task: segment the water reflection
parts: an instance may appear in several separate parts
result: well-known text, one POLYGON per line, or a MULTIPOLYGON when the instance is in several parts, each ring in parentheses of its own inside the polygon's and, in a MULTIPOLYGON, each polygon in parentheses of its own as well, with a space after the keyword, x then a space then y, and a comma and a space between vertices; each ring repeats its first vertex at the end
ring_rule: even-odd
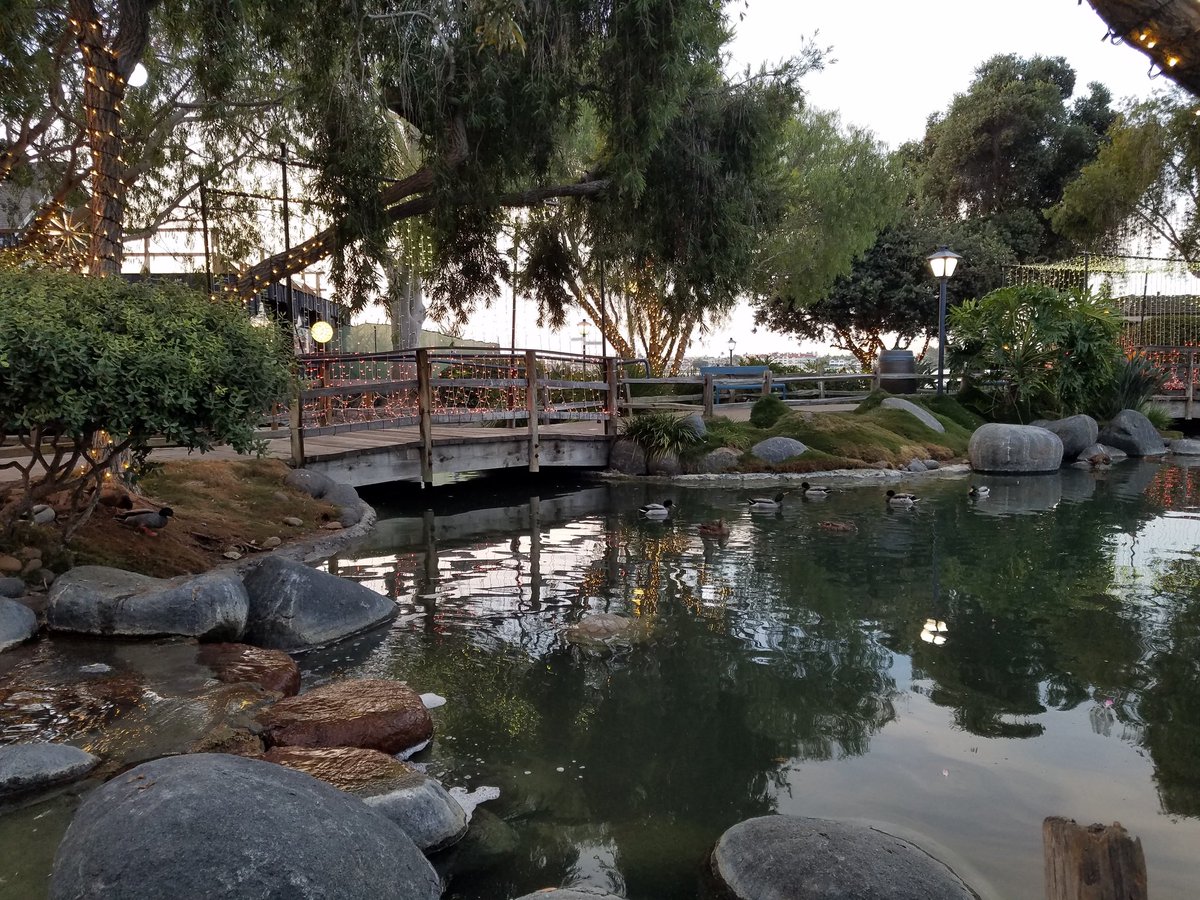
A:
POLYGON ((1156 884, 1184 893, 1197 871, 1186 846, 1200 837, 1200 821, 1175 818, 1200 815, 1200 671, 1200 556, 1199 470, 1133 462, 1100 472, 1069 470, 1051 477, 988 480, 990 498, 972 503, 962 481, 921 483, 922 504, 914 510, 888 509, 881 490, 865 488, 751 517, 743 490, 674 491, 672 517, 661 523, 638 518, 637 506, 662 497, 635 485, 607 485, 444 517, 430 514, 388 520, 354 555, 331 564, 400 601, 403 614, 366 661, 342 668, 404 680, 452 699, 438 714, 439 737, 425 762, 452 783, 499 783, 505 794, 493 808, 518 834, 518 850, 497 867, 453 874, 448 897, 510 896, 551 884, 589 884, 634 898, 691 896, 696 867, 719 832, 737 820, 803 802, 801 812, 894 821, 941 844, 1002 896, 1040 896, 1040 817, 1056 814, 1120 821, 1143 838, 1156 884), (591 610, 641 618, 652 639, 608 655, 584 654, 562 641, 562 630, 591 610), (695 525, 720 517, 730 525, 728 537, 703 539, 695 525), (912 781, 932 760, 944 799, 912 781), (834 532, 820 525, 834 519, 856 530, 834 532))

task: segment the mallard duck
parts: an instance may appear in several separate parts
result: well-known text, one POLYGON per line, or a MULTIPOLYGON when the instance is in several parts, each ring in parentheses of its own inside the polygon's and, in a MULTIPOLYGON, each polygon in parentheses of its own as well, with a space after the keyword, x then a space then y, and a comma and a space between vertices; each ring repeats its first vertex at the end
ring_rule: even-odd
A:
POLYGON ((669 515, 670 509, 673 505, 673 501, 668 499, 660 503, 650 503, 639 507, 639 513, 643 516, 649 518, 665 518, 669 515))
POLYGON ((155 529, 165 528, 169 520, 174 514, 170 507, 164 507, 158 510, 148 509, 136 509, 118 512, 115 517, 117 521, 123 525, 140 530, 152 536, 156 534, 155 529))
POLYGON ((749 499, 748 504, 751 510, 775 510, 781 507, 785 494, 781 492, 776 494, 773 498, 758 497, 749 499))
POLYGON ((730 531, 729 527, 723 518, 713 521, 700 524, 697 529, 702 536, 715 537, 724 537, 729 535, 730 531))
POLYGON ((895 507, 911 507, 917 503, 920 498, 913 494, 909 493, 898 493, 893 490, 889 489, 886 493, 888 505, 895 507))
POLYGON ((818 523, 818 527, 824 530, 837 533, 854 533, 858 530, 856 525, 848 522, 830 521, 823 521, 818 523))
POLYGON ((802 482, 801 487, 806 498, 815 499, 824 499, 837 490, 823 486, 815 486, 811 485, 807 482, 802 482))
POLYGON ((986 486, 971 486, 968 492, 969 497, 973 499, 982 499, 987 498, 990 494, 990 488, 986 486))

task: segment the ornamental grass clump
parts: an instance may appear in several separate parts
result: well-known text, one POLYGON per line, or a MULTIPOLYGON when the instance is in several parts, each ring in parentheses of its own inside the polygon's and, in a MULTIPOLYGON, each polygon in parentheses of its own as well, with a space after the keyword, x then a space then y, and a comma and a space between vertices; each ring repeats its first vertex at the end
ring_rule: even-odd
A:
POLYGON ((132 283, 119 277, 89 278, 62 271, 23 268, 0 270, 0 434, 24 448, 25 454, 5 462, 21 478, 0 506, 0 530, 10 532, 17 519, 35 504, 67 497, 65 515, 59 515, 68 537, 85 518, 105 477, 112 477, 114 462, 126 452, 147 451, 151 437, 161 436, 176 446, 202 450, 223 442, 244 453, 254 447, 254 431, 265 411, 285 398, 291 375, 290 351, 278 329, 253 327, 241 303, 166 284, 132 283))
POLYGON ((691 424, 684 419, 670 412, 656 412, 637 415, 623 423, 623 435, 636 443, 650 458, 665 456, 669 454, 682 454, 700 445, 702 441, 691 424))

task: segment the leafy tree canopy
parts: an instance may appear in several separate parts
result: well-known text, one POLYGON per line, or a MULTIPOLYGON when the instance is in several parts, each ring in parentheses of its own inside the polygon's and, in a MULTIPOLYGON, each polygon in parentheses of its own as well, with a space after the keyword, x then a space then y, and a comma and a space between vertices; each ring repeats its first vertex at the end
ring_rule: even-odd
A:
POLYGON ((838 278, 822 299, 799 308, 782 301, 761 302, 757 307, 756 320, 772 329, 807 339, 828 342, 852 353, 867 368, 886 346, 885 339, 892 335, 896 346, 908 346, 914 339, 928 341, 937 331, 937 284, 929 272, 926 257, 939 243, 949 244, 965 258, 948 285, 948 301, 953 304, 964 298, 982 295, 1000 283, 1001 267, 1013 259, 1005 240, 988 227, 974 223, 922 218, 908 219, 881 232, 872 247, 854 264, 849 273, 838 278))
POLYGON ((852 262, 872 246, 881 229, 900 220, 911 185, 899 162, 867 130, 841 126, 836 114, 808 109, 788 124, 785 134, 782 196, 785 205, 780 225, 772 232, 762 252, 760 294, 801 306, 822 298, 835 278, 848 270, 852 262))
POLYGON ((1061 200, 1048 211, 1055 232, 1094 249, 1109 250, 1131 237, 1145 237, 1162 242, 1196 269, 1200 266, 1200 214, 1196 208, 1200 197, 1200 131, 1197 127, 1194 101, 1178 92, 1131 105, 1108 128, 1107 139, 1096 156, 1066 188, 1061 200))
POLYGON ((1113 116, 1110 91, 1098 83, 1089 84, 1088 93, 1075 98, 1075 72, 1062 57, 998 55, 981 64, 967 92, 956 95, 945 114, 931 117, 922 146, 916 151, 920 168, 919 195, 925 207, 946 217, 979 217, 1004 236, 1021 261, 1047 255, 1061 255, 1068 250, 1061 238, 1049 230, 1042 210, 1059 201, 1064 187, 1095 155, 1113 116))
POLYGON ((243 268, 237 290, 245 295, 332 254, 335 273, 357 305, 371 298, 379 263, 389 259, 396 224, 427 215, 434 249, 434 299, 460 309, 493 294, 507 269, 495 239, 512 209, 536 207, 552 198, 581 207, 594 246, 604 245, 607 258, 651 261, 674 308, 728 297, 748 279, 751 244, 777 213, 764 186, 770 183, 777 129, 798 107, 797 75, 821 60, 810 47, 799 63, 736 80, 724 77, 721 52, 730 32, 719 0, 653 0, 616 4, 591 0, 374 0, 348 5, 319 0, 222 2, 215 0, 18 0, 0 45, 26 55, 15 67, 45 75, 0 80, 0 107, 15 111, 1 151, 7 161, 53 186, 49 195, 80 213, 89 241, 88 269, 99 274, 117 270, 128 209, 140 209, 143 188, 156 183, 160 201, 146 220, 161 223, 182 208, 200 164, 256 171, 247 161, 276 153, 280 126, 299 165, 311 168, 307 196, 330 225, 296 247, 243 268), (149 67, 152 89, 140 95, 123 81, 140 59, 149 67), (593 117, 596 139, 582 155, 573 137, 586 117, 593 117), (101 91, 89 82, 88 53, 102 57, 101 91), (162 185, 161 171, 190 173, 162 185), (99 115, 110 127, 86 128, 99 115))

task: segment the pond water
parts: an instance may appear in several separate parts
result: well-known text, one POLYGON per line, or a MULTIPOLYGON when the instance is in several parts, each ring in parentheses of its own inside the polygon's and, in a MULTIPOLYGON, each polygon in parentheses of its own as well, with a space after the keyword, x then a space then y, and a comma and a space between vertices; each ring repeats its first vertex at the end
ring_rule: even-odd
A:
POLYGON ((1153 897, 1194 897, 1200 828, 1200 469, 1129 461, 1101 474, 1074 470, 1039 478, 969 480, 992 486, 989 499, 971 502, 965 478, 928 479, 908 485, 924 498, 912 511, 887 508, 882 485, 849 489, 817 503, 792 493, 777 512, 749 512, 751 491, 612 484, 492 500, 467 484, 456 489, 465 502, 430 494, 439 511, 383 519, 370 538, 330 566, 398 599, 403 611, 393 627, 328 660, 309 660, 310 677, 338 674, 398 678, 450 700, 435 712, 437 740, 418 760, 449 785, 500 787, 502 797, 486 805, 493 838, 507 850, 452 873, 448 898, 501 898, 553 885, 593 885, 630 898, 695 898, 702 859, 724 828, 748 817, 774 812, 883 822, 954 866, 984 897, 1042 897, 1041 822, 1049 814, 1123 825, 1144 842, 1153 897), (645 623, 646 639, 602 654, 580 652, 563 641, 564 627, 595 610, 636 617, 645 623), (637 506, 671 497, 676 506, 666 523, 641 519, 637 506), (732 532, 720 542, 700 538, 696 525, 723 516, 732 532), (826 530, 822 521, 851 523, 854 532, 826 530))

